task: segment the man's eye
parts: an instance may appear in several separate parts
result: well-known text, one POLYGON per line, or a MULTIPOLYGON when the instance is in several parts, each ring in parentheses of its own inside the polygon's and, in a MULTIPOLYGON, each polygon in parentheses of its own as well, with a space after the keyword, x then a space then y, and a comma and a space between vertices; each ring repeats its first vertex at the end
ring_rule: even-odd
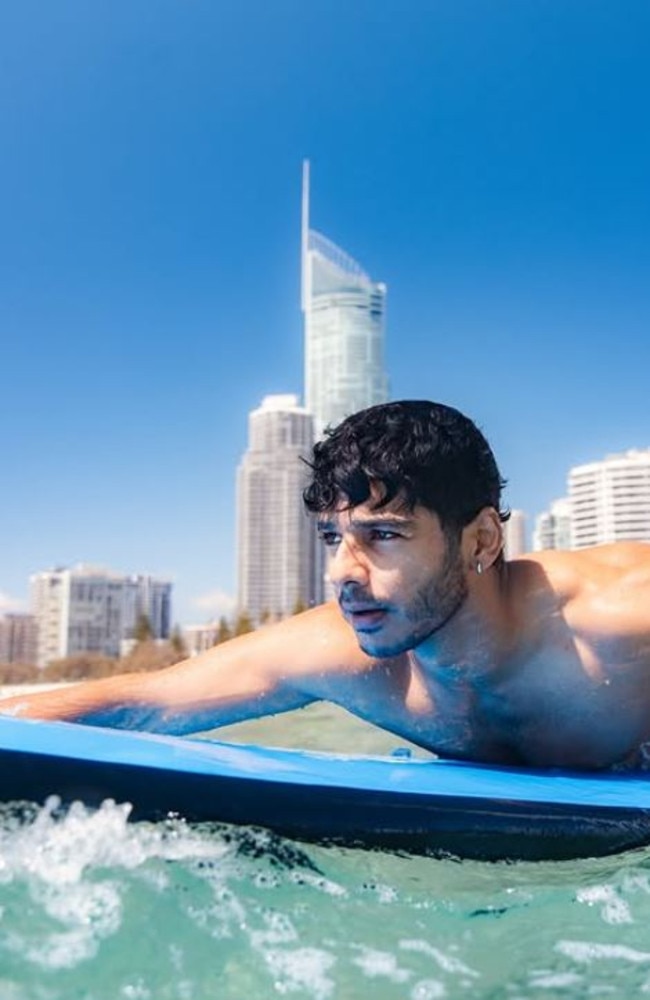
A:
POLYGON ((332 547, 336 545, 340 542, 340 536, 337 532, 329 531, 320 531, 319 534, 320 538, 324 545, 328 547, 332 547))
POLYGON ((374 529, 372 533, 372 539, 376 541, 387 541, 395 539, 399 537, 398 533, 392 530, 386 529, 374 529))

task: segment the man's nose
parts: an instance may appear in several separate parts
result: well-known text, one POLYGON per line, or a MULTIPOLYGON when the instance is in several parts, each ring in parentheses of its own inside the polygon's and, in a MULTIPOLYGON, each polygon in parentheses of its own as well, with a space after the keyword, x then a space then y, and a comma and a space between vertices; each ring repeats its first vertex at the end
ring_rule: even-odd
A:
POLYGON ((330 582, 339 589, 350 583, 366 584, 368 580, 368 571, 363 555, 355 544, 348 541, 344 538, 340 542, 335 551, 331 554, 327 569, 330 582))

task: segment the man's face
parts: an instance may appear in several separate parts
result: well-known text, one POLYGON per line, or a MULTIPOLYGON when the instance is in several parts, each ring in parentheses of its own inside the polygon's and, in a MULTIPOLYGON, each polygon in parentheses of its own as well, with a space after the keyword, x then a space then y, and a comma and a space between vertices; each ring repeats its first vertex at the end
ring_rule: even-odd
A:
POLYGON ((343 615, 354 629, 361 647, 369 655, 381 657, 394 656, 413 649, 451 620, 464 603, 468 590, 459 546, 448 541, 442 530, 437 515, 418 505, 412 512, 398 504, 374 510, 371 502, 346 510, 343 503, 333 512, 319 517, 319 532, 330 553, 328 569, 343 615))

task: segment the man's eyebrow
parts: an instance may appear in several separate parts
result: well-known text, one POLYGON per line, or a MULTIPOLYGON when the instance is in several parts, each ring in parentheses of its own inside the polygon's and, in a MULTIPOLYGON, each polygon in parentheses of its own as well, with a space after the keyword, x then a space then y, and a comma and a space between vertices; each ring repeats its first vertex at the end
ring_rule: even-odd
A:
MULTIPOLYGON (((408 515, 401 515, 393 513, 383 515, 379 514, 373 517, 363 518, 352 516, 351 515, 348 526, 354 529, 368 529, 394 527, 404 527, 412 525, 414 518, 408 515)), ((320 531, 333 530, 338 530, 338 526, 335 520, 331 519, 322 519, 317 522, 317 528, 320 531)))
POLYGON ((404 527, 413 523, 413 517, 389 514, 384 516, 379 515, 371 518, 364 518, 358 519, 353 517, 350 522, 352 527, 365 528, 384 528, 388 526, 397 527, 404 527))

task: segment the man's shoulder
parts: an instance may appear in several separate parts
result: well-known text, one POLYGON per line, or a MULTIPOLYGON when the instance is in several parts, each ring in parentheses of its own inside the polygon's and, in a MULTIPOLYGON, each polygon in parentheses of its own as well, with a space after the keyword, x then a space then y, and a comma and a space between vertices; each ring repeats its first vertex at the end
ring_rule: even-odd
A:
POLYGON ((612 579, 619 578, 630 572, 650 572, 650 544, 643 542, 619 542, 575 550, 543 550, 531 553, 513 560, 510 565, 514 566, 527 564, 544 572, 551 584, 566 585, 571 583, 577 586, 582 582, 599 581, 607 582, 612 579))
POLYGON ((621 542, 575 551, 534 553, 534 561, 543 572, 551 588, 564 605, 569 621, 574 627, 611 634, 650 634, 650 543, 621 542))
POLYGON ((620 608, 621 602, 640 606, 650 598, 650 543, 621 542, 577 550, 545 550, 531 553, 508 562, 511 590, 538 599, 544 596, 557 608, 612 601, 620 608))

